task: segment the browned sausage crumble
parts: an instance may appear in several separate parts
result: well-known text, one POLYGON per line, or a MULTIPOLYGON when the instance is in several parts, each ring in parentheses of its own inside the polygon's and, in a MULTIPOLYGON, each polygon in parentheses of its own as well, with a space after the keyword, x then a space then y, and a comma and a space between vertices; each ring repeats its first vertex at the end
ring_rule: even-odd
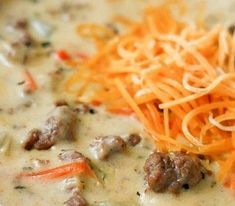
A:
POLYGON ((140 135, 136 134, 130 134, 127 140, 127 141, 130 146, 135 146, 140 143, 141 139, 140 135))
POLYGON ((46 121, 42 129, 34 129, 30 131, 26 140, 24 144, 24 148, 27 150, 33 149, 34 148, 40 150, 44 150, 48 149, 55 144, 58 139, 64 139, 73 140, 74 138, 74 128, 76 121, 76 116, 75 114, 70 107, 64 105, 64 106, 57 107, 49 114, 49 118, 46 121))
POLYGON ((163 192, 168 191, 176 194, 179 193, 182 188, 188 189, 198 184, 204 177, 206 173, 205 168, 201 164, 200 160, 196 157, 193 157, 187 154, 179 152, 173 152, 168 154, 157 152, 155 152, 150 155, 146 161, 144 168, 146 174, 145 179, 147 183, 149 188, 156 192, 163 192))
POLYGON ((124 140, 120 137, 119 136, 115 136, 109 135, 111 136, 107 136, 97 137, 94 142, 90 145, 92 153, 93 153, 96 159, 104 160, 108 158, 112 153, 120 152, 124 150, 126 148, 126 144, 124 140))

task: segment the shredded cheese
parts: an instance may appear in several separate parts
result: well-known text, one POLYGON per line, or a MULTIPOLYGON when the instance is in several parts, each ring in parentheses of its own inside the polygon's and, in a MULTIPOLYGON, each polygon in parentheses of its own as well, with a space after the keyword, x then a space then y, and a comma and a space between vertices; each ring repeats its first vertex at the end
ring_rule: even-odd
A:
POLYGON ((229 187, 235 189, 235 184, 231 183, 235 176, 235 118, 234 114, 235 108, 235 68, 234 64, 235 54, 235 34, 231 35, 226 29, 218 25, 208 29, 180 21, 173 17, 168 6, 146 8, 141 22, 135 22, 121 17, 115 18, 128 27, 127 32, 119 35, 102 26, 91 24, 80 25, 77 32, 84 37, 93 39, 97 47, 97 54, 77 64, 77 69, 66 82, 65 88, 68 92, 75 91, 78 99, 82 100, 91 86, 94 92, 86 98, 90 103, 96 102, 105 105, 108 111, 121 114, 130 114, 135 113, 155 142, 158 150, 166 151, 181 150, 190 153, 206 155, 220 162, 220 170, 218 174, 219 180, 229 187), (178 135, 186 141, 177 140, 178 135), (74 87, 79 83, 84 83, 79 87, 74 87))

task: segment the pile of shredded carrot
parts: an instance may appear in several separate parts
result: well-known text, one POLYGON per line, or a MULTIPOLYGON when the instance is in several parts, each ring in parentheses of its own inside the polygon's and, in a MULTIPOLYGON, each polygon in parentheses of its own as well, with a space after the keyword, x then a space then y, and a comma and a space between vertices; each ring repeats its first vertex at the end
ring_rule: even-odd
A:
POLYGON ((204 26, 177 20, 171 13, 167 6, 146 8, 141 22, 135 22, 123 17, 116 18, 116 23, 121 23, 127 27, 127 31, 123 34, 116 34, 110 28, 93 24, 85 24, 78 27, 79 34, 84 37, 91 38, 97 46, 97 53, 91 57, 76 65, 75 70, 64 86, 68 92, 75 93, 80 101, 104 105, 108 111, 119 114, 134 115, 142 122, 146 130, 154 140, 157 149, 161 151, 184 151, 188 153, 204 155, 219 163, 220 169, 217 175, 219 180, 231 189, 235 189, 235 69, 234 65, 235 59, 235 33, 231 34, 227 29, 217 25, 209 30, 204 26))

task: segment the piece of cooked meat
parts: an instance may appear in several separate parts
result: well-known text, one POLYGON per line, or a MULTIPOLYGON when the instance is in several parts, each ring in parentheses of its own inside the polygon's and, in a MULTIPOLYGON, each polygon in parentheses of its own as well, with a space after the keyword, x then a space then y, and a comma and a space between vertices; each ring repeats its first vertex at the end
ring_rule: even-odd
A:
POLYGON ((67 149, 69 150, 62 150, 60 154, 59 152, 58 158, 62 161, 69 162, 84 161, 88 161, 88 159, 81 153, 77 151, 72 149, 67 149))
POLYGON ((75 192, 72 197, 71 197, 65 202, 63 203, 67 206, 86 206, 88 205, 85 199, 77 192, 75 192))
POLYGON ((123 151, 126 147, 126 143, 125 142, 121 137, 117 136, 110 136, 112 135, 108 136, 97 137, 94 142, 90 145, 92 153, 93 153, 96 159, 102 160, 107 159, 110 154, 123 151))
POLYGON ((48 149, 55 144, 56 140, 59 139, 66 139, 73 140, 74 138, 74 126, 76 122, 76 117, 74 112, 67 106, 59 106, 61 107, 57 107, 49 114, 49 118, 47 119, 45 124, 42 130, 42 134, 40 136, 39 140, 35 143, 34 147, 40 150, 44 149, 48 149))
POLYGON ((40 134, 41 136, 41 131, 38 129, 32 129, 28 134, 26 140, 23 145, 24 149, 29 150, 31 150, 34 146, 34 145, 39 139, 40 134))
POLYGON ((63 106, 68 106, 69 105, 67 101, 62 99, 55 101, 55 103, 54 103, 56 107, 63 106))
POLYGON ((135 146, 140 143, 141 139, 140 135, 136 134, 130 134, 128 137, 127 141, 130 146, 135 146))
POLYGON ((20 19, 17 19, 10 24, 11 28, 12 26, 13 31, 16 31, 17 32, 19 37, 17 41, 18 42, 23 43, 26 47, 27 45, 27 47, 32 45, 33 43, 33 39, 31 35, 28 30, 28 20, 23 18, 18 18, 20 19))
POLYGON ((176 194, 179 193, 182 188, 190 188, 199 183, 203 179, 206 172, 205 168, 201 165, 200 161, 197 157, 193 157, 187 154, 179 152, 173 152, 168 154, 157 152, 153 152, 148 158, 145 163, 144 170, 146 174, 145 179, 150 189, 156 192, 163 192, 168 191, 176 194))
POLYGON ((26 140, 24 144, 24 148, 28 150, 32 149, 33 148, 40 150, 44 150, 48 149, 55 144, 58 139, 64 139, 73 140, 74 138, 74 129, 76 121, 76 116, 72 109, 70 107, 63 105, 65 106, 56 107, 50 114, 49 112, 49 116, 41 130, 37 129, 33 129, 33 130, 29 132, 28 138, 26 140), (37 133, 34 132, 37 131, 37 133))

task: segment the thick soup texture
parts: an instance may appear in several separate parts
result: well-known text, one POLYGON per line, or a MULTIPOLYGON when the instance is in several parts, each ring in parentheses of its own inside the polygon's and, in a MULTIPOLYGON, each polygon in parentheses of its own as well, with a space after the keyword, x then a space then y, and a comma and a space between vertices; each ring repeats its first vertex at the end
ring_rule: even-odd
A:
MULTIPOLYGON (((107 113, 103 107, 87 105, 77 102, 75 98, 64 92, 63 82, 73 69, 63 63, 63 59, 69 58, 65 50, 73 55, 80 54, 90 55, 95 52, 91 42, 83 39, 76 34, 76 26, 85 22, 96 22, 118 30, 112 23, 112 16, 117 15, 125 15, 132 18, 138 18, 145 5, 157 1, 131 0, 76 0, 1 0, 0 5, 0 183, 0 205, 4 206, 27 205, 56 205, 79 206, 85 205, 110 206, 171 206, 181 205, 210 206, 235 205, 235 199, 229 192, 216 182, 214 176, 206 176, 196 187, 182 189, 180 194, 172 194, 168 192, 156 193, 149 190, 145 179, 144 166, 146 160, 155 148, 142 126, 134 116, 124 116, 107 113), (69 165, 77 171, 71 175, 67 175, 65 169, 69 165), (43 171, 50 171, 45 174, 32 172, 43 171), (89 168, 93 171, 93 175, 89 175, 89 168), (51 168, 57 168, 56 172, 51 168)), ((216 165, 211 165, 211 170, 216 170, 216 165)), ((215 14, 219 10, 213 9, 215 14)), ((208 18, 212 18, 214 14, 208 18)))

